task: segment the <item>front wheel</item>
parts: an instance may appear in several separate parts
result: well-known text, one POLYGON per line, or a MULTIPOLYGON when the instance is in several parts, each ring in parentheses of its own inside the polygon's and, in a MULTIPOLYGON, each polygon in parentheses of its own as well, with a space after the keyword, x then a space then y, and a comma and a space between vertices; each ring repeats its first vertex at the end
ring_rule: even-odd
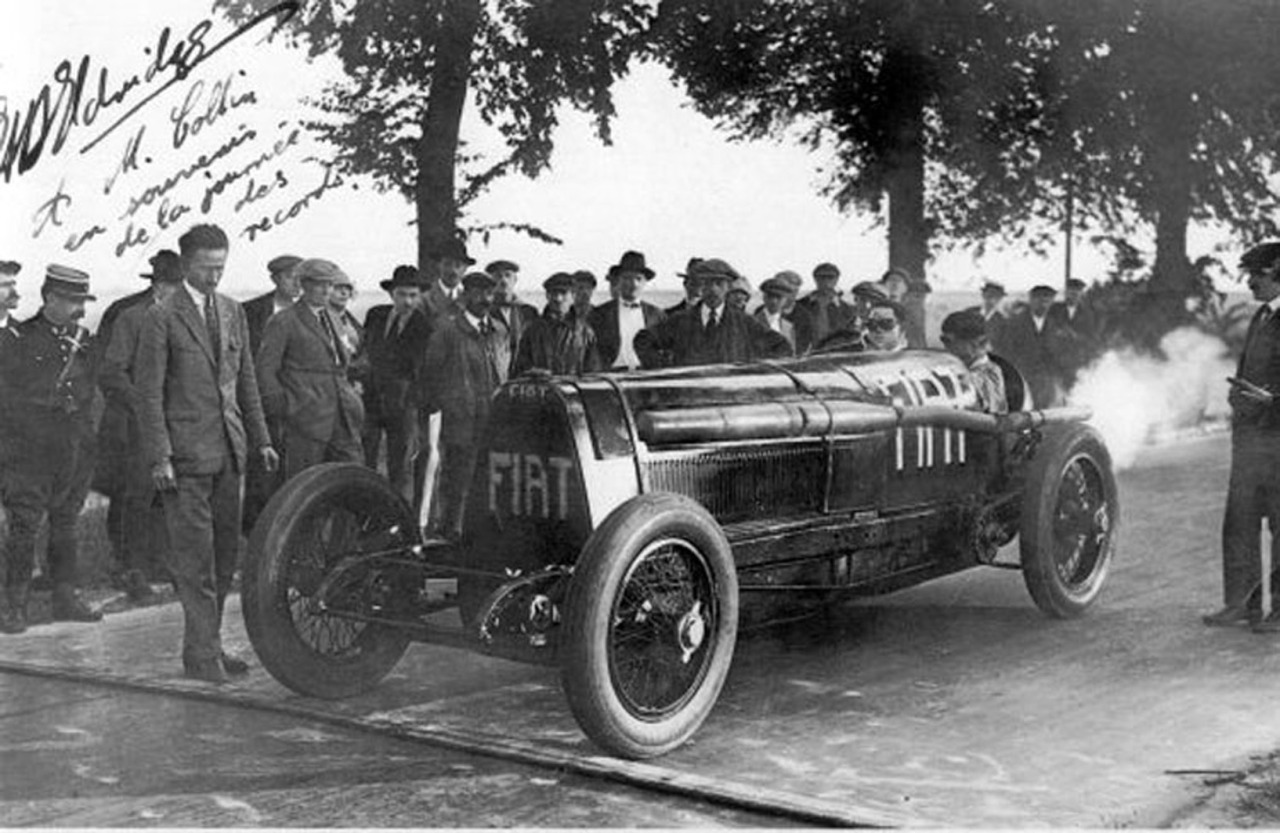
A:
POLYGON ((1036 605, 1046 614, 1055 618, 1073 618, 1082 614, 1100 593, 1113 556, 1119 517, 1117 489, 1109 453, 1096 430, 1084 424, 1070 424, 1047 434, 1031 463, 1023 493, 1020 545, 1024 581, 1036 605))
POLYGON ((326 464, 307 469, 289 481, 267 504, 250 537, 243 586, 243 610, 247 633, 262 664, 279 682, 304 695, 333 699, 351 696, 373 687, 393 668, 407 648, 408 636, 397 628, 359 620, 359 615, 376 609, 403 592, 394 575, 383 573, 373 559, 335 574, 337 566, 361 555, 411 547, 416 541, 416 529, 408 508, 386 480, 368 468, 353 464, 326 464))
POLYGON ((730 546, 720 527, 705 509, 688 498, 671 494, 648 494, 631 499, 614 511, 590 537, 577 562, 564 606, 565 630, 561 643, 562 679, 571 709, 587 736, 604 749, 622 757, 641 759, 661 755, 685 742, 708 716, 727 677, 736 639, 738 616, 738 587, 730 546))

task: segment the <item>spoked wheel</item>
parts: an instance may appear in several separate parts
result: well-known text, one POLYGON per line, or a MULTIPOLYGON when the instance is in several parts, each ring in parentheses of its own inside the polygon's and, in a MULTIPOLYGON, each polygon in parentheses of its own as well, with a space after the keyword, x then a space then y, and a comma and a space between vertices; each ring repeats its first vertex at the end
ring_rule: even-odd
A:
POLYGON ((410 638, 396 627, 358 620, 359 615, 392 618, 411 589, 375 561, 359 559, 361 555, 407 548, 416 542, 416 530, 407 507, 381 476, 362 466, 345 463, 313 467, 292 479, 271 499, 254 528, 244 573, 243 608, 248 635, 265 668, 283 684, 300 693, 327 699, 354 695, 375 686, 403 655, 410 638))
POLYGON ((736 637, 738 605, 737 582, 728 542, 711 516, 692 500, 676 495, 655 494, 636 497, 614 511, 589 540, 577 564, 565 604, 562 677, 570 705, 585 733, 604 749, 624 757, 641 758, 657 756, 685 742, 707 717, 727 676, 736 637))
POLYGON ((1111 562, 1118 522, 1118 498, 1109 455, 1097 432, 1087 426, 1075 424, 1046 438, 1031 465, 1024 494, 1021 533, 1021 555, 1025 582, 1036 604, 1047 614, 1061 619, 1077 616, 1094 601, 1101 589, 1111 562))

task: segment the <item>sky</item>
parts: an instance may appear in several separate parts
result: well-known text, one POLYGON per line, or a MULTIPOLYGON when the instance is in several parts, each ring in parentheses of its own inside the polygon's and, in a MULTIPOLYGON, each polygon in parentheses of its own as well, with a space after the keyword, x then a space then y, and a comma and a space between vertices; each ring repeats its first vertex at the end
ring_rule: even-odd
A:
MULTIPOLYGON (((325 173, 334 151, 310 138, 299 124, 310 114, 304 101, 341 70, 330 60, 308 62, 302 52, 265 39, 266 25, 235 38, 177 81, 171 67, 146 75, 167 27, 166 59, 193 55, 232 34, 233 26, 211 12, 208 0, 116 0, 111 2, 0 0, 0 138, 20 128, 45 85, 58 100, 57 67, 67 60, 73 75, 88 58, 85 99, 96 98, 102 70, 107 101, 134 75, 139 83, 89 117, 84 101, 56 154, 57 123, 30 169, 0 179, 0 257, 25 263, 21 286, 33 309, 44 264, 58 262, 87 270, 102 303, 141 287, 148 258, 195 222, 218 222, 233 241, 223 289, 243 298, 268 288, 265 263, 282 252, 334 260, 366 291, 401 263, 415 260, 412 209, 398 193, 377 193, 370 183, 325 173), (105 128, 153 93, 154 97, 105 136, 105 128)), ((878 277, 887 267, 887 228, 866 214, 843 214, 819 193, 827 158, 790 142, 735 142, 694 110, 663 69, 642 64, 615 89, 617 112, 611 147, 599 143, 586 116, 567 110, 562 116, 551 170, 533 181, 515 175, 499 181, 470 209, 472 223, 532 223, 566 241, 557 247, 508 231, 468 244, 476 260, 510 259, 522 264, 522 291, 536 302, 542 278, 556 270, 586 268, 601 273, 627 249, 641 250, 657 273, 654 288, 673 289, 689 256, 726 258, 757 284, 777 271, 792 268, 807 277, 816 263, 830 260, 841 266, 845 284, 878 277)), ((1003 281, 1013 292, 1063 279, 1061 250, 1046 257, 1006 251, 976 262, 965 252, 939 254, 927 277, 936 290, 973 291, 988 277, 1003 281)), ((495 157, 501 144, 470 107, 461 130, 470 147, 495 157)), ((1075 275, 1088 279, 1103 277, 1107 259, 1077 240, 1075 275)), ((1192 255, 1206 250, 1212 238, 1200 233, 1192 242, 1192 255)))

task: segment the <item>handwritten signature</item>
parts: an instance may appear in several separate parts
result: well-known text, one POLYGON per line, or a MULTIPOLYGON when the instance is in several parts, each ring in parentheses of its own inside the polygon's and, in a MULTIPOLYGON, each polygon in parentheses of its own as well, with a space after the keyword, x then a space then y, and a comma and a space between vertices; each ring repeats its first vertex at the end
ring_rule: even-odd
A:
POLYGON ((183 81, 201 64, 245 34, 274 18, 277 29, 300 10, 300 1, 289 0, 274 5, 215 43, 208 43, 213 22, 207 18, 195 25, 186 36, 171 46, 172 30, 167 26, 160 32, 155 47, 143 49, 150 60, 143 70, 120 81, 113 80, 108 66, 98 67, 96 91, 89 88, 93 60, 86 54, 75 67, 70 59, 63 59, 54 70, 52 83, 46 84, 28 104, 24 114, 20 108, 10 111, 4 99, 0 99, 0 173, 6 182, 11 181, 15 170, 21 176, 39 163, 48 144, 50 157, 60 152, 75 127, 92 127, 106 111, 129 105, 127 109, 81 148, 81 153, 87 153, 136 113, 174 85, 183 81), (136 97, 149 88, 144 97, 136 97))

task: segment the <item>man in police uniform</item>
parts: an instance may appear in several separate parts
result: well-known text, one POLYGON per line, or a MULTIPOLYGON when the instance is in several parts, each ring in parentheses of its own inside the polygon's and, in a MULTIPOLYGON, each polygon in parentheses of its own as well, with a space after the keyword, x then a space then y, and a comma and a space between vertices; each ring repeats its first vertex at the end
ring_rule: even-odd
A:
POLYGON ((88 273, 55 264, 48 267, 41 291, 43 303, 39 313, 4 334, 0 355, 0 440, 3 444, 4 471, 3 496, 9 515, 9 537, 5 549, 5 593, 7 605, 0 622, 0 632, 21 634, 27 627, 27 601, 36 558, 36 537, 43 518, 49 518, 48 562, 53 584, 52 614, 55 621, 97 622, 102 615, 86 606, 76 595, 77 565, 76 522, 86 496, 92 471, 93 430, 90 411, 94 392, 89 331, 79 324, 90 296, 88 273))
POLYGON ((1264 518, 1270 522, 1272 533, 1272 588, 1276 588, 1274 569, 1280 566, 1280 451, 1280 241, 1257 245, 1242 256, 1239 267, 1246 273, 1249 290, 1261 305, 1248 327, 1244 349, 1228 396, 1232 412, 1232 446, 1231 469, 1222 534, 1224 607, 1202 618, 1207 626, 1252 625, 1259 632, 1280 632, 1280 616, 1273 612, 1268 619, 1259 621, 1261 573, 1260 533, 1264 518))
POLYGON ((11 315, 16 308, 20 299, 16 286, 16 277, 21 269, 21 264, 14 261, 0 261, 0 335, 14 331, 18 322, 11 315))

